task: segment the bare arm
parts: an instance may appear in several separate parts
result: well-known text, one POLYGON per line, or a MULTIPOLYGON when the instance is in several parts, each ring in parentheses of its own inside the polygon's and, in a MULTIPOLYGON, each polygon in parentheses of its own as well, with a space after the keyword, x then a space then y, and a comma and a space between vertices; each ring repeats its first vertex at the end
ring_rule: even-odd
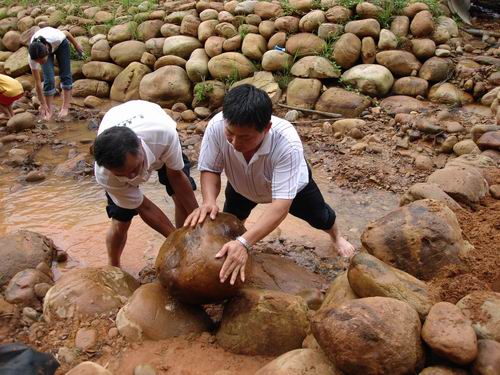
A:
POLYGON ((150 227, 154 229, 161 234, 166 237, 176 229, 171 222, 159 207, 157 206, 146 197, 144 195, 142 204, 137 208, 137 210, 140 216, 150 227))
POLYGON ((32 69, 32 75, 34 78, 35 88, 37 96, 41 104, 42 108, 47 108, 47 104, 44 95, 43 96, 41 77, 40 70, 38 70, 32 69))
POLYGON ((184 208, 186 212, 190 213, 198 207, 198 204, 195 197, 189 180, 182 170, 173 170, 167 167, 167 176, 170 183, 178 200, 184 208))
POLYGON ((200 179, 201 181, 201 188, 203 200, 201 206, 189 215, 184 224, 186 226, 194 226, 204 221, 208 214, 214 220, 219 210, 216 201, 221 189, 221 179, 220 174, 202 170, 200 179))

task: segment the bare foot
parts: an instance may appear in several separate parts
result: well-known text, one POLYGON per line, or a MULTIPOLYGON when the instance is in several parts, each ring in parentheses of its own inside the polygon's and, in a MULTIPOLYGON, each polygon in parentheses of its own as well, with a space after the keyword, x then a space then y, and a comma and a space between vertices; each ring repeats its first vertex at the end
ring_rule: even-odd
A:
POLYGON ((48 112, 43 115, 43 120, 48 121, 50 121, 52 118, 52 113, 48 113, 48 112))
POLYGON ((68 116, 69 112, 69 110, 65 108, 62 108, 58 115, 58 120, 62 120, 68 116))
POLYGON ((337 252, 341 256, 349 259, 353 257, 355 253, 355 249, 354 246, 343 237, 339 236, 337 239, 336 243, 334 243, 334 247, 337 252))

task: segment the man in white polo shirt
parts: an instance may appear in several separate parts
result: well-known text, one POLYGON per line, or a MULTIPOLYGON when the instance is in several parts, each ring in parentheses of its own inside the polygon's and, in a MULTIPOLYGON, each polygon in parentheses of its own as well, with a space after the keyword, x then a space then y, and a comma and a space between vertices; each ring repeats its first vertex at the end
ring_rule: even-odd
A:
POLYGON ((93 149, 96 181, 105 189, 108 202, 106 209, 109 217, 113 220, 108 231, 106 241, 110 265, 119 267, 121 254, 126 242, 128 229, 133 217, 138 214, 151 227, 166 237, 176 229, 164 213, 141 192, 139 185, 147 181, 154 170, 158 171, 159 181, 166 186, 167 193, 172 196, 175 203, 176 226, 182 226, 187 216, 198 206, 193 191, 196 187, 189 175, 189 162, 182 153, 175 123, 158 104, 137 100, 127 102, 112 108, 105 115, 100 125, 93 149))
POLYGON ((201 172, 202 205, 187 218, 185 225, 193 226, 204 221, 207 215, 214 219, 219 210, 216 200, 221 188, 221 173, 225 171, 228 181, 225 194, 224 212, 232 213, 241 220, 245 220, 257 203, 271 203, 255 224, 240 237, 225 244, 215 257, 227 256, 219 275, 222 283, 229 278, 232 285, 238 276, 244 281, 247 252, 251 246, 273 231, 285 218, 290 213, 306 221, 312 226, 330 233, 334 249, 343 257, 351 257, 354 253, 354 247, 340 235, 335 220, 335 212, 324 200, 320 191, 313 179, 304 157, 302 143, 295 129, 288 121, 272 116, 272 102, 265 92, 250 85, 241 85, 231 90, 224 99, 223 112, 218 114, 209 122, 204 135, 201 148, 198 167, 201 172))

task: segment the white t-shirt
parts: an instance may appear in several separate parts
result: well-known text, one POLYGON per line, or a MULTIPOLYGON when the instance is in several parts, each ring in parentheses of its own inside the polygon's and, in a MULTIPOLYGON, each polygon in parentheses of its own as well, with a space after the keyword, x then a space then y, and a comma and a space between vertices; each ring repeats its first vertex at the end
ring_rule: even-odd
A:
POLYGON ((146 182, 150 177, 152 172, 159 169, 164 165, 173 170, 182 170, 184 166, 181 147, 176 128, 176 123, 164 111, 159 105, 141 100, 134 100, 111 108, 105 115, 98 130, 98 135, 107 129, 114 126, 125 126, 133 130, 140 140, 145 156, 143 167, 137 176, 133 179, 115 176, 108 170, 95 164, 95 176, 97 183, 103 186, 115 204, 120 207, 128 209, 134 209, 140 206, 143 200, 143 195, 139 188, 140 184, 146 182))
MULTIPOLYGON (((40 36, 44 37, 47 41, 47 42, 51 44, 52 48, 52 52, 55 52, 61 43, 66 39, 66 35, 61 31, 57 29, 50 27, 44 27, 34 33, 31 39, 30 44, 36 38, 40 36)), ((32 70, 41 70, 41 65, 29 57, 29 65, 32 70)))
POLYGON ((302 143, 293 125, 286 120, 273 116, 271 117, 272 126, 259 148, 248 163, 246 161, 242 153, 238 152, 228 141, 224 133, 224 122, 222 111, 212 119, 207 126, 202 142, 198 165, 199 171, 209 171, 217 173, 225 172, 230 183, 237 192, 253 202, 260 203, 268 203, 275 199, 292 199, 309 183, 308 169, 303 153, 302 143))

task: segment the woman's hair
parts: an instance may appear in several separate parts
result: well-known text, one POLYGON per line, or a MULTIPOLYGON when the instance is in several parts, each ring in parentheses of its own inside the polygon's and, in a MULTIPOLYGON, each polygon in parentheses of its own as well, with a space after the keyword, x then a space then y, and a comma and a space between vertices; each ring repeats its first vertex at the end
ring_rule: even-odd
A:
POLYGON ((42 58, 46 56, 51 52, 52 48, 51 46, 44 37, 40 36, 38 36, 33 40, 29 46, 29 53, 30 57, 32 60, 36 60, 42 58))

